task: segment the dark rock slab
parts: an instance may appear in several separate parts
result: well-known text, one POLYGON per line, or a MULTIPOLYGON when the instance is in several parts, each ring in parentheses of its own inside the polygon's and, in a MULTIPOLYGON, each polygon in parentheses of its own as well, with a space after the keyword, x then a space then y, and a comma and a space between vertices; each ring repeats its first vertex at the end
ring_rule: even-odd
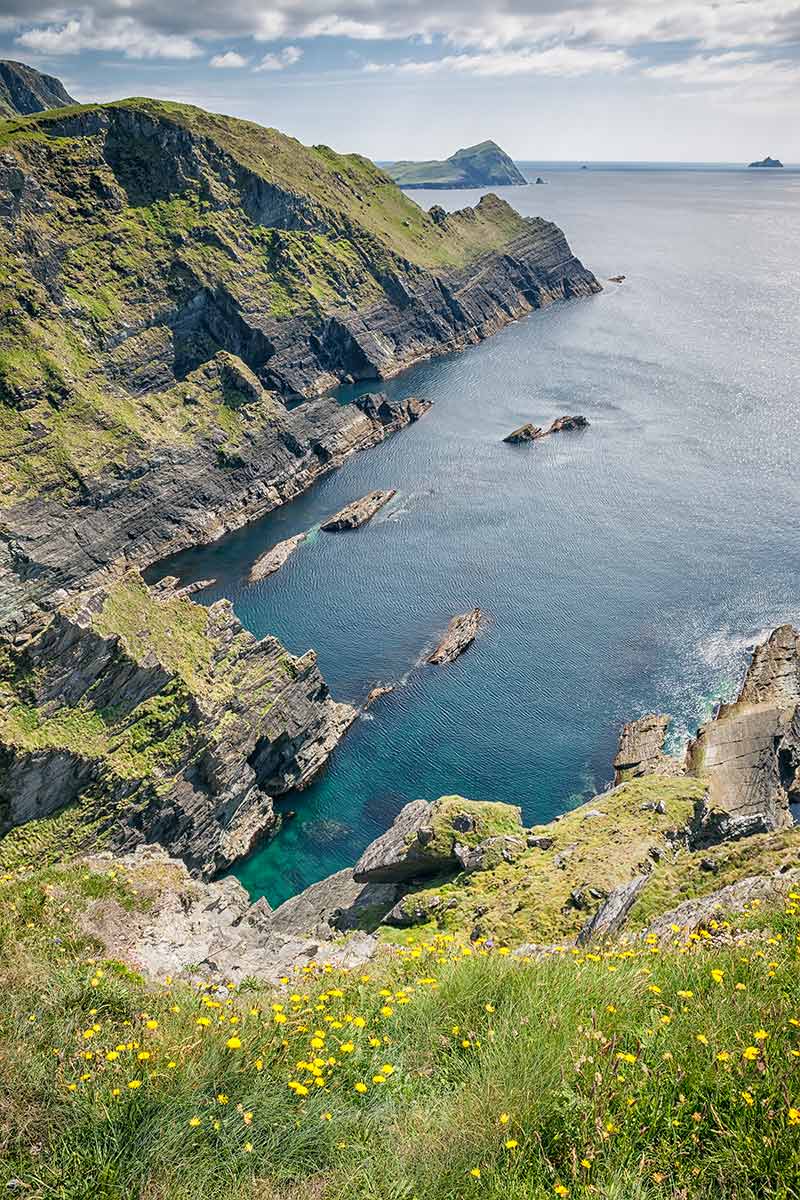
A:
POLYGON ((544 433, 543 429, 529 422, 516 429, 502 439, 506 443, 516 445, 539 439, 544 433))
POLYGON ((431 804, 424 800, 415 800, 404 806, 389 829, 367 847, 353 870, 353 878, 359 882, 395 882, 406 881, 419 875, 434 874, 439 870, 454 866, 455 859, 449 848, 442 856, 430 849, 434 837, 431 804))
POLYGON ((444 665, 452 662, 465 652, 475 639, 479 631, 483 618, 482 610, 476 608, 464 614, 458 615, 451 619, 446 633, 433 653, 428 657, 427 662, 434 665, 444 665))
POLYGON ((388 490, 375 490, 348 505, 321 524, 321 529, 327 532, 336 532, 352 530, 359 528, 368 522, 385 505, 396 495, 396 489, 388 490))

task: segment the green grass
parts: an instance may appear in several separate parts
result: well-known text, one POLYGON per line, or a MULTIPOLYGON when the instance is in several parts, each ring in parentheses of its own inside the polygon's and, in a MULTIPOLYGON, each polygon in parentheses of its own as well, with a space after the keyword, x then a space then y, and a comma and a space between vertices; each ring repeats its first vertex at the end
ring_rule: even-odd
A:
POLYGON ((76 926, 86 905, 118 904, 133 914, 148 903, 148 890, 136 874, 111 866, 99 873, 75 868, 0 878, 0 1087, 0 1185, 19 1179, 23 1192, 47 1200, 294 1200, 457 1200, 468 1195, 494 1200, 540 1200, 557 1195, 614 1200, 797 1200, 800 1175, 800 1008, 798 1004, 798 896, 788 898, 785 911, 745 916, 742 931, 722 928, 660 947, 645 943, 527 961, 480 943, 470 946, 445 937, 385 954, 364 973, 307 968, 274 992, 251 981, 236 988, 195 988, 168 979, 148 985, 125 965, 104 959, 76 926))

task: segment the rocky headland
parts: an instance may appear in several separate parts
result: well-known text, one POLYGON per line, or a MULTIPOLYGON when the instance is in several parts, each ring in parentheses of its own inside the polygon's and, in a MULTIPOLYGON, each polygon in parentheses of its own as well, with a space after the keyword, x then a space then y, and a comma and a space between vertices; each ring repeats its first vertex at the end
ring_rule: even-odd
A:
POLYGON ((76 104, 74 100, 67 92, 60 80, 53 76, 41 73, 28 65, 11 60, 0 60, 0 120, 76 104))

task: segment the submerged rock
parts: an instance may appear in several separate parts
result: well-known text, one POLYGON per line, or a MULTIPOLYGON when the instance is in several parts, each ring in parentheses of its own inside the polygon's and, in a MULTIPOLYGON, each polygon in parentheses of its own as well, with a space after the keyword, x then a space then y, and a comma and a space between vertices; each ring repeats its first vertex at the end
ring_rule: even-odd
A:
POLYGON ((376 513, 396 495, 396 489, 389 490, 376 490, 346 506, 333 516, 329 518, 321 524, 321 529, 328 532, 334 532, 358 529, 373 518, 376 513))
POLYGON ((465 652, 475 639, 479 631, 483 618, 482 610, 476 608, 466 613, 453 617, 444 636, 435 650, 428 658, 427 663, 435 665, 444 665, 452 662, 465 652))
POLYGON ((386 685, 378 684, 372 688, 368 694, 364 705, 364 709, 368 709, 371 705, 384 696, 393 693, 396 689, 396 685, 392 684, 386 685))
POLYGON ((618 283, 624 282, 626 278, 625 274, 615 275, 616 276, 609 277, 610 282, 618 283))
POLYGON ((289 557, 308 536, 306 532, 302 532, 276 544, 257 559, 251 567, 248 579, 250 583, 256 582, 274 573, 282 567, 289 557))

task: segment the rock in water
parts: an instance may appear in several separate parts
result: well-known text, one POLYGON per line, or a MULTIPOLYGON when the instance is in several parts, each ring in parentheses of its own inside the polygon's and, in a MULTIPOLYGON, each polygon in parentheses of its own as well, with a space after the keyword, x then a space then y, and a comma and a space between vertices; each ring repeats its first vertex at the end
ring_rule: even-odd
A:
POLYGON ((460 656, 472 643, 478 634, 483 617, 482 611, 478 607, 464 614, 458 615, 451 619, 446 633, 434 652, 428 658, 428 663, 438 665, 450 663, 460 656))
POLYGON ((565 415, 553 421, 552 423, 542 436, 547 436, 559 432, 570 432, 589 427, 589 421, 584 415, 565 415))
POLYGON ((758 161, 754 161, 748 164, 749 168, 783 168, 783 164, 780 160, 771 158, 770 156, 766 156, 763 160, 758 161))
POLYGON ((502 440, 506 443, 516 445, 535 440, 543 436, 544 430, 540 427, 536 426, 529 422, 513 431, 502 440))
POLYGON ((359 528, 369 521, 376 513, 396 495, 396 489, 382 491, 376 490, 358 500, 351 503, 321 524, 321 529, 330 532, 336 532, 355 529, 359 528))
POLYGON ((627 277, 623 274, 619 274, 608 278, 610 282, 619 283, 623 282, 627 277))
POLYGON ((555 433, 574 431, 588 427, 590 421, 583 415, 566 415, 554 420, 548 428, 544 429, 529 422, 520 427, 505 437, 503 441, 510 444, 521 444, 541 439, 555 433))
POLYGON ((274 573, 282 567, 290 556, 307 537, 307 533, 303 532, 278 543, 258 558, 251 568, 248 579, 250 583, 256 582, 274 573))
POLYGON ((368 694, 364 705, 364 709, 368 708, 379 699, 386 695, 390 694, 395 691, 396 685, 392 684, 386 685, 378 684, 372 688, 368 694))

